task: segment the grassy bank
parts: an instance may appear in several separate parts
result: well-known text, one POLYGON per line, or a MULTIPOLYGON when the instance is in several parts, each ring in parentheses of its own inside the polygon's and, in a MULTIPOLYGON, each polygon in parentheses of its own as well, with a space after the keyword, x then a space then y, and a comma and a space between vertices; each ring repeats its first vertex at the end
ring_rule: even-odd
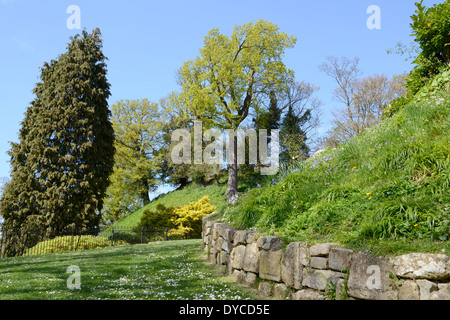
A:
POLYGON ((267 234, 273 234, 289 241, 325 242, 335 241, 356 249, 369 249, 377 253, 388 254, 415 251, 441 252, 450 253, 449 237, 450 228, 450 96, 447 92, 442 95, 428 98, 422 102, 409 105, 397 114, 335 149, 327 149, 316 157, 279 172, 277 177, 272 177, 263 184, 241 196, 236 204, 225 211, 224 220, 241 229, 255 228, 267 234))

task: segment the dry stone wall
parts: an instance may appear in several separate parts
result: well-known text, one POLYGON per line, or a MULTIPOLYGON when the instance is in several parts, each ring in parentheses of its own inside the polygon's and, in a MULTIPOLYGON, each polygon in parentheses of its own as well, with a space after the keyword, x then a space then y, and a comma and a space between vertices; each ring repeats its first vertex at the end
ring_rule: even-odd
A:
POLYGON ((301 242, 295 242, 284 245, 281 239, 269 236, 263 236, 254 231, 235 230, 225 224, 209 221, 205 218, 203 222, 202 238, 204 249, 207 253, 209 262, 233 277, 235 281, 258 289, 260 296, 278 299, 309 300, 345 299, 386 300, 450 300, 450 261, 448 256, 444 254, 413 253, 392 257, 375 257, 364 251, 356 252, 342 247, 337 243, 323 243, 312 245, 301 242))

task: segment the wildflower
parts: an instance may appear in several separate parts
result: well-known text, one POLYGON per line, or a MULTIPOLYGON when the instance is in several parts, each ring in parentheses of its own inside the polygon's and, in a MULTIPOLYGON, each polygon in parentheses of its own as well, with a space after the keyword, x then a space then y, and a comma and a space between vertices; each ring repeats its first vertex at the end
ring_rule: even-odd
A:
POLYGON ((387 142, 386 140, 385 145, 388 145, 388 141, 387 142))
POLYGON ((274 184, 272 185, 277 184, 275 180, 273 178, 271 184, 274 184))
POLYGON ((365 195, 371 195, 371 193, 369 192, 365 195))
POLYGON ((417 227, 418 226, 417 222, 415 225, 414 223, 414 227, 417 227))
POLYGON ((425 122, 428 122, 428 119, 425 119, 425 122))
POLYGON ((261 185, 258 183, 256 183, 257 187, 260 188, 261 188, 261 185))
POLYGON ((373 198, 371 196, 367 199, 371 200, 373 198))

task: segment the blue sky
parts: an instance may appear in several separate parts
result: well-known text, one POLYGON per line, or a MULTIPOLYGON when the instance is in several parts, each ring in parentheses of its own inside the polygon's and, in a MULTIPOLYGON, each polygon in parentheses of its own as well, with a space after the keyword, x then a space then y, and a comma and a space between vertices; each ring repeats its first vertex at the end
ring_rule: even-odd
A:
MULTIPOLYGON (((110 105, 121 99, 138 99, 147 98, 155 102, 178 88, 175 81, 175 71, 187 60, 197 56, 205 35, 213 28, 219 28, 222 33, 230 34, 235 26, 262 19, 276 23, 282 31, 298 38, 295 48, 288 51, 284 61, 289 68, 295 71, 296 80, 309 82, 321 88, 317 95, 323 102, 320 132, 325 132, 329 125, 332 110, 339 106, 331 97, 335 86, 331 78, 318 71, 318 66, 330 55, 360 58, 360 67, 365 76, 383 73, 390 76, 411 70, 411 64, 399 55, 387 55, 386 50, 395 46, 398 42, 411 43, 410 15, 415 12, 414 0, 319 0, 315 1, 289 0, 269 1, 265 0, 193 1, 173 1, 131 0, 127 1, 101 0, 0 0, 0 177, 10 176, 9 157, 6 153, 10 148, 10 141, 17 141, 18 131, 26 109, 33 98, 32 90, 39 79, 40 69, 45 61, 49 61, 64 52, 70 37, 82 31, 67 29, 66 20, 70 17, 66 9, 71 5, 77 5, 81 11, 81 27, 89 31, 97 27, 101 30, 104 43, 104 52, 108 59, 108 77, 111 87, 110 105), (377 5, 381 10, 381 29, 369 30, 365 24, 370 15, 366 12, 369 5, 377 5)), ((424 0, 427 7, 443 1, 424 0)))

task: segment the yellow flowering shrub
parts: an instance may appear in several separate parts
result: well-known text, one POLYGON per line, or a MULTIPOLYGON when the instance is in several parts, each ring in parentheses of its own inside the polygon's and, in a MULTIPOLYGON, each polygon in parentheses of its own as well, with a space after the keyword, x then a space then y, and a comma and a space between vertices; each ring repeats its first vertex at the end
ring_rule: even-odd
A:
POLYGON ((210 204, 210 200, 208 196, 203 196, 200 200, 196 202, 192 202, 188 205, 180 207, 175 208, 174 212, 175 216, 172 221, 176 228, 169 230, 169 237, 192 238, 198 238, 201 236, 202 226, 202 218, 212 213, 217 208, 210 204))

